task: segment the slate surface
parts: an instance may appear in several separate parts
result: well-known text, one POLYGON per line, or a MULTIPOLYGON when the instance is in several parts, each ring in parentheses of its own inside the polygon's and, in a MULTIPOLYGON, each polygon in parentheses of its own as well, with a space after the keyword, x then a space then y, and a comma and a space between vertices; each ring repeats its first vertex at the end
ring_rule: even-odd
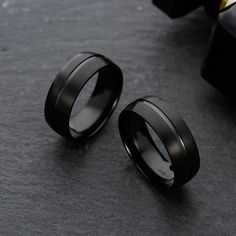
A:
POLYGON ((236 235, 236 187, 235 183, 236 175, 236 124, 235 104, 216 91, 200 77, 199 69, 208 41, 211 23, 201 8, 187 17, 174 21, 169 19, 148 1, 134 0, 123 1, 117 0, 106 1, 82 0, 63 1, 59 0, 42 1, 22 0, 1 1, 0 10, 0 174, 0 235, 194 235, 236 235), (123 107, 136 98, 148 94, 155 94, 174 104, 189 125, 197 141, 201 155, 201 169, 196 178, 179 191, 168 193, 153 189, 136 170, 124 151, 117 129, 117 117, 123 107), (125 84, 121 100, 114 114, 102 132, 82 146, 65 141, 53 132, 44 121, 43 112, 45 98, 50 85, 60 67, 71 57, 77 53, 86 50, 99 52, 111 58, 120 65, 124 72, 125 84))

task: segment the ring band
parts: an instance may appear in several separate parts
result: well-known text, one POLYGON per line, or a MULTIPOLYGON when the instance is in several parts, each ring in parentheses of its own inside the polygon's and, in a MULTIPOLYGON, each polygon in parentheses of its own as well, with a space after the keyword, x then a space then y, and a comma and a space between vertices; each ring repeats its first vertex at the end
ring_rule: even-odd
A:
POLYGON ((171 188, 179 187, 186 183, 195 176, 199 169, 200 161, 198 149, 194 139, 188 127, 179 114, 175 112, 171 106, 159 98, 152 96, 141 98, 128 105, 121 113, 119 117, 119 129, 122 141, 129 155, 143 175, 151 182, 155 185, 160 184, 166 187, 171 188), (152 137, 148 127, 150 127, 154 133, 159 139, 168 153, 168 157, 164 156, 160 149, 152 137))
POLYGON ((46 121, 53 130, 64 137, 70 137, 78 139, 82 139, 90 137, 102 128, 114 110, 119 100, 121 94, 123 83, 123 76, 119 67, 109 59, 101 55, 90 52, 84 52, 73 57, 61 70, 56 77, 49 90, 46 100, 44 113, 46 121), (77 98, 80 92, 88 81, 96 74, 98 75, 95 87, 87 103, 76 116, 72 117, 71 116, 72 109, 77 98))

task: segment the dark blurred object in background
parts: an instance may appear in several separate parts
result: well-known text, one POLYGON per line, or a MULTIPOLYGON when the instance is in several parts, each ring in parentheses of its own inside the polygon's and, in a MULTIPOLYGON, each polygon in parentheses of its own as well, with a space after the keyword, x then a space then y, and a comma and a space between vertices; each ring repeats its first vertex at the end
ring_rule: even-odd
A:
POLYGON ((235 67, 236 59, 235 61, 236 55, 236 4, 233 4, 221 12, 220 12, 213 29, 209 46, 206 57, 203 64, 202 71, 202 76, 209 82, 214 86, 225 94, 229 96, 236 97, 236 93, 234 88, 236 73, 235 67))
POLYGON ((221 0, 206 0, 204 4, 205 9, 208 16, 212 17, 216 17, 223 1, 221 0))
POLYGON ((212 34, 210 38, 210 42, 202 68, 202 74, 203 78, 207 80, 211 84, 226 95, 230 97, 235 97, 235 93, 233 87, 233 83, 236 75, 236 71, 234 68, 235 64, 236 52, 236 0, 166 0, 153 0, 153 3, 157 6, 163 11, 171 18, 175 18, 183 16, 196 8, 201 5, 204 5, 207 15, 214 19, 214 24, 212 34))
POLYGON ((174 18, 180 17, 185 15, 198 7, 203 4, 203 0, 153 0, 153 4, 155 5, 167 14, 169 17, 174 18))

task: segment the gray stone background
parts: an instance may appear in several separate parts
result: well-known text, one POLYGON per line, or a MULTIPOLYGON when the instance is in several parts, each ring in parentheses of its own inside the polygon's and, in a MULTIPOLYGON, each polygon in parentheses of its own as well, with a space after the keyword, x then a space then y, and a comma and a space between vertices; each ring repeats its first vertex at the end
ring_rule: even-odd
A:
POLYGON ((236 152, 235 103, 223 96, 200 77, 200 67, 207 45, 212 24, 202 9, 174 22, 152 5, 150 1, 134 0, 98 0, 72 0, 68 1, 58 0, 0 0, 0 11, 0 235, 163 235, 236 235, 236 197, 236 152), (178 111, 182 114, 196 138, 201 156, 201 169, 197 176, 188 184, 176 192, 162 192, 149 185, 135 168, 127 156, 122 145, 117 128, 117 118, 123 107, 136 98, 147 94, 155 94, 174 104, 178 111), (123 93, 119 105, 105 128, 95 137, 82 146, 67 141, 55 134, 46 124, 43 113, 45 98, 50 85, 59 69, 68 59, 81 51, 87 50, 99 52, 114 60, 123 69, 125 81, 123 93))

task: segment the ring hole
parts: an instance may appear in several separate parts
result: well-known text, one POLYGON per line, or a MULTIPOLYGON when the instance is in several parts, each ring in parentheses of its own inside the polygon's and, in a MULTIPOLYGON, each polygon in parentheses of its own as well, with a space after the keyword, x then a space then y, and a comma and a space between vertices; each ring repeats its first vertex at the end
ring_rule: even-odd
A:
POLYGON ((171 161, 168 153, 162 142, 159 137, 154 131, 151 126, 147 123, 146 124, 147 128, 150 135, 153 141, 158 149, 159 152, 164 162, 165 161, 171 163, 171 161))
POLYGON ((146 122, 145 122, 148 132, 153 142, 153 144, 150 143, 151 148, 150 149, 155 150, 152 155, 154 156, 147 162, 146 160, 146 162, 150 167, 152 169, 165 181, 161 181, 167 185, 172 185, 174 180, 174 174, 172 166, 172 163, 168 153, 160 138, 159 137, 150 125, 146 122), (153 148, 154 145, 154 149, 153 148))
POLYGON ((171 187, 174 183, 174 172, 172 169, 172 162, 166 149, 164 145, 158 135, 155 131, 143 118, 138 115, 134 113, 124 113, 124 115, 120 118, 119 122, 120 128, 125 145, 126 149, 131 157, 134 161, 138 168, 147 179, 157 181, 161 184, 167 187, 171 187))
POLYGON ((70 121, 70 130, 73 137, 77 137, 79 133, 83 133, 93 122, 94 124, 94 116, 95 118, 94 109, 93 111, 88 109, 89 105, 88 104, 95 89, 98 79, 98 73, 96 73, 84 86, 77 97, 71 112, 70 121))
POLYGON ((85 85, 79 94, 75 102, 71 112, 71 119, 72 119, 79 114, 80 111, 86 106, 88 102, 91 97, 91 95, 95 88, 97 81, 98 77, 98 73, 96 73, 85 85))
MULTIPOLYGON (((74 101, 69 123, 70 130, 70 134, 75 138, 85 137, 89 137, 96 133, 106 122, 110 116, 116 106, 118 102, 121 91, 122 85, 122 76, 119 70, 116 70, 116 67, 109 66, 105 66, 96 72, 93 76, 81 83, 85 83, 81 90, 79 90, 77 96, 74 101)), ((78 78, 78 84, 75 83, 75 88, 71 88, 76 90, 76 86, 80 87, 80 78, 78 78)), ((73 98, 68 97, 69 102, 73 98)), ((80 67, 77 72, 79 75, 80 67)))

